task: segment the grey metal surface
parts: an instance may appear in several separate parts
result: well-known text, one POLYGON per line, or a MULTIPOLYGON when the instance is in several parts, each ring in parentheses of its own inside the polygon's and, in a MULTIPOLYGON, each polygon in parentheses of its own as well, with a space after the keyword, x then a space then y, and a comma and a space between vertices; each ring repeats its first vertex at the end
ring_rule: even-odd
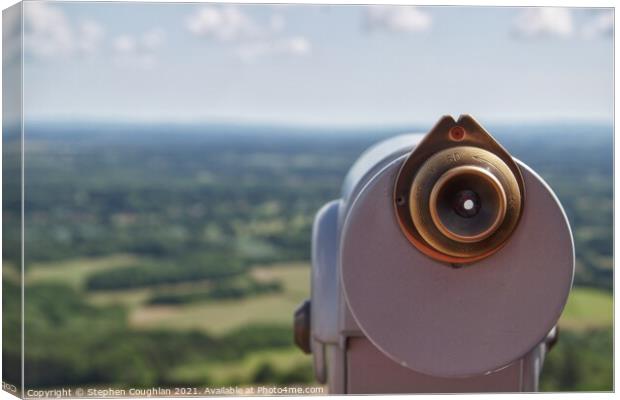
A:
POLYGON ((494 373, 467 378, 444 378, 425 375, 399 365, 395 363, 364 338, 354 338, 349 340, 347 352, 347 393, 352 394, 422 393, 459 393, 482 392, 505 392, 532 391, 530 387, 525 387, 522 378, 523 363, 520 359, 509 366, 494 373))
POLYGON ((395 178, 404 157, 399 157, 365 184, 348 212, 341 234, 340 274, 346 300, 357 323, 369 340, 382 352, 396 363, 424 374, 440 377, 461 377, 497 370, 524 356, 542 341, 556 322, 564 306, 572 283, 574 264, 573 244, 569 226, 560 204, 546 184, 529 168, 519 163, 525 178, 527 202, 520 224, 505 247, 493 256, 469 266, 456 269, 434 261, 416 250, 405 238, 397 225, 392 204, 392 191, 395 178))
POLYGON ((313 226, 312 248, 311 255, 312 259, 311 286, 311 343, 315 376, 318 381, 324 384, 327 380, 326 347, 327 343, 337 344, 339 339, 338 335, 340 290, 339 276, 337 272, 338 238, 338 214, 341 202, 336 200, 328 203, 320 209, 315 218, 313 226))
POLYGON ((312 252, 311 303, 312 301, 311 316, 312 336, 317 340, 324 343, 338 343, 338 326, 339 278, 337 270, 338 252, 338 214, 340 201, 332 201, 323 206, 316 216, 313 227, 312 252))
MULTIPOLYGON (((348 211, 359 192, 363 189, 364 185, 386 166, 402 155, 407 154, 423 139, 426 134, 422 133, 406 133, 383 140, 375 144, 362 153, 349 170, 345 178, 342 189, 342 198, 338 215, 338 237, 348 211)), ((340 294, 340 302, 338 307, 340 314, 339 321, 340 319, 339 334, 347 336, 361 336, 362 334, 356 322, 352 316, 348 306, 340 294)))
POLYGON ((523 368, 522 375, 522 390, 524 391, 533 392, 538 391, 540 374, 541 374, 544 361, 546 354, 546 344, 543 342, 536 346, 522 361, 523 368))
POLYGON ((334 394, 347 393, 346 364, 346 354, 344 348, 338 345, 326 345, 328 365, 328 381, 329 383, 328 388, 330 394, 334 394))
POLYGON ((425 135, 421 133, 403 134, 382 141, 372 146, 368 149, 360 156, 349 170, 345 178, 342 189, 342 198, 345 203, 350 199, 354 199, 367 180, 371 178, 393 160, 406 153, 410 152, 425 135))

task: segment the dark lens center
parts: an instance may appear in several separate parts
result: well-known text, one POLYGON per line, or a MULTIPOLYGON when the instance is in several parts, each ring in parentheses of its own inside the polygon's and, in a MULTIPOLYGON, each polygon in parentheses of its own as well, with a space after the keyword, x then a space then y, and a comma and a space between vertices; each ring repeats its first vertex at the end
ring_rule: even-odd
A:
POLYGON ((453 207, 454 211, 460 216, 465 218, 469 218, 473 217, 477 215, 480 209, 481 205, 480 199, 477 193, 473 191, 469 190, 460 190, 456 195, 454 200, 453 207))

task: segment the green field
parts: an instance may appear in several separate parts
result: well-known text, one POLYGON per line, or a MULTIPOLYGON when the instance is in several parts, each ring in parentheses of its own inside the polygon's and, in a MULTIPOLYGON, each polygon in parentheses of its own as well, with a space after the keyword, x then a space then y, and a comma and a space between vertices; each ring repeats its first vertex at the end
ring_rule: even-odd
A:
MULTIPOLYGON (((282 285, 282 291, 247 298, 173 305, 151 305, 147 302, 153 294, 162 290, 172 293, 207 289, 212 285, 208 282, 190 282, 154 287, 106 291, 88 291, 84 284, 92 273, 121 268, 126 265, 145 260, 134 256, 120 254, 112 256, 95 258, 83 258, 61 262, 34 264, 26 276, 27 285, 66 282, 80 292, 89 303, 98 306, 120 305, 129 311, 127 315, 129 327, 136 331, 204 332, 213 337, 224 337, 231 332, 256 324, 271 324, 289 327, 292 322, 292 313, 299 303, 309 295, 310 265, 303 263, 285 263, 252 267, 247 274, 258 281, 279 281, 282 285)), ((306 377, 311 368, 311 357, 305 355, 294 346, 275 349, 264 349, 258 348, 247 353, 240 359, 225 361, 211 360, 198 354, 190 361, 171 368, 168 377, 178 382, 207 382, 211 384, 224 385, 242 384, 262 379, 263 375, 277 379, 293 371, 303 371, 306 377)), ((563 343, 559 347, 574 346, 574 335, 610 330, 613 322, 613 296, 608 292, 597 289, 577 287, 572 290, 559 323, 563 343)), ((546 371, 562 368, 565 352, 555 349, 550 355, 546 371)), ((545 379, 543 374, 543 388, 555 391, 560 384, 545 379)))
POLYGON ((104 257, 92 258, 82 258, 57 262, 39 263, 33 263, 27 272, 26 277, 27 282, 34 283, 43 281, 50 282, 56 282, 66 284, 78 289, 83 289, 85 280, 93 273, 103 271, 107 271, 135 263, 139 258, 135 256, 123 254, 117 254, 104 257))
MULTIPOLYGON (((29 133, 26 212, 23 216, 26 235, 24 334, 26 378, 32 388, 96 386, 201 386, 209 384, 312 384, 311 359, 293 347, 292 313, 309 292, 312 225, 315 212, 329 200, 338 198, 348 169, 366 148, 391 132, 318 136, 303 129, 296 133, 283 127, 258 134, 253 127, 203 126, 197 131, 158 126, 95 126, 85 137, 81 127, 66 126, 29 133)), ((508 125, 496 131, 513 154, 541 174, 560 198, 574 234, 576 265, 574 289, 560 321, 560 341, 546 360, 542 378, 544 390, 610 390, 612 386, 612 301, 613 249, 612 126, 529 126, 525 132, 508 125), (584 131, 593 133, 582 141, 584 131)), ((19 265, 21 254, 19 223, 22 214, 18 198, 3 203, 3 262, 4 320, 18 326, 23 315, 19 300, 21 272, 10 265, 19 265)), ((3 344, 9 380, 19 381, 22 335, 5 324, 3 344)), ((7 169, 6 194, 18 186, 20 152, 4 152, 3 164, 7 169)))
MULTIPOLYGON (((86 280, 93 273, 120 268, 138 261, 139 257, 124 255, 115 255, 101 258, 84 258, 62 262, 33 264, 26 277, 27 285, 66 283, 83 294, 88 303, 98 306, 118 305, 129 309, 128 320, 129 326, 137 331, 202 331, 214 337, 218 337, 245 326, 256 324, 291 325, 293 312, 298 305, 309 293, 309 265, 304 263, 292 263, 257 266, 250 269, 248 273, 259 281, 277 281, 282 283, 284 290, 275 294, 260 295, 246 299, 170 306, 148 305, 147 301, 156 291, 164 289, 169 292, 180 292, 210 287, 209 282, 196 282, 126 290, 88 292, 85 287, 86 280)), ((311 357, 305 355, 295 347, 265 350, 258 348, 238 360, 221 362, 199 357, 195 361, 173 368, 169 375, 180 382, 207 382, 220 385, 240 384, 250 382, 263 371, 284 375, 289 371, 301 370, 308 371, 311 364, 311 357)))
MULTIPOLYGON (((88 300, 97 305, 119 304, 131 307, 130 320, 131 325, 137 328, 190 329, 199 329, 210 333, 221 334, 249 323, 264 322, 289 324, 292 320, 292 314, 297 305, 309 295, 309 264, 293 263, 253 267, 249 273, 258 280, 264 281, 277 280, 283 284, 284 289, 281 293, 264 295, 240 300, 223 300, 216 303, 182 305, 178 306, 161 306, 144 304, 156 289, 151 287, 126 290, 100 291, 86 294, 88 300)), ((135 256, 120 254, 101 258, 85 258, 62 262, 34 264, 26 275, 26 283, 53 282, 62 282, 83 291, 86 278, 93 273, 122 267, 134 263, 140 259, 135 256)), ((583 331, 611 327, 613 322, 613 296, 608 292, 591 288, 576 287, 572 290, 559 323, 562 330, 583 331)), ((209 288, 209 282, 195 282, 163 286, 164 290, 181 292, 191 289, 209 288)), ((13 270, 5 269, 7 273, 13 270)))
POLYGON ((613 324, 613 297, 611 293, 595 289, 577 287, 572 290, 559 322, 560 329, 565 330, 579 331, 580 332, 596 329, 611 328, 613 324))
MULTIPOLYGON (((209 282, 197 282, 168 285, 157 288, 141 288, 125 290, 86 292, 86 297, 91 304, 100 305, 120 304, 131 309, 129 316, 130 325, 138 329, 146 329, 150 328, 180 330, 199 330, 218 335, 251 323, 265 323, 288 324, 292 323, 292 313, 301 301, 309 296, 309 264, 299 263, 254 267, 248 272, 259 281, 279 281, 284 285, 281 293, 261 295, 245 299, 183 305, 152 305, 146 304, 149 297, 158 290, 164 289, 169 292, 180 292, 210 287, 209 282)), ((594 329, 611 328, 613 321, 613 296, 608 292, 591 288, 575 287, 572 291, 559 323, 561 329, 580 332, 594 329)), ((85 258, 62 262, 34 264, 25 277, 28 284, 44 282, 61 282, 70 285, 79 290, 84 290, 84 282, 91 273, 119 268, 135 262, 140 259, 135 256, 120 254, 101 258, 85 258)))
POLYGON ((178 307, 172 306, 152 306, 139 308, 133 311, 130 316, 130 325, 137 328, 151 328, 181 330, 201 330, 218 335, 251 323, 258 323, 291 324, 293 312, 298 303, 282 295, 268 295, 237 301, 223 301, 217 304, 201 304, 178 307))
POLYGON ((297 368, 310 367, 311 362, 311 357, 303 353, 296 348, 291 348, 282 350, 260 351, 253 352, 239 361, 224 363, 219 363, 199 362, 192 364, 185 365, 172 371, 172 375, 180 381, 210 381, 225 385, 237 384, 247 382, 251 382, 254 374, 262 367, 267 364, 271 365, 280 372, 288 371, 297 368))
POLYGON ((610 292, 589 288, 575 287, 572 291, 559 322, 559 340, 546 358, 541 379, 541 391, 611 391, 613 378, 613 297, 610 292))
MULTIPOLYGON (((309 264, 292 264, 260 266, 250 269, 249 273, 259 281, 270 281, 275 280, 283 284, 282 292, 275 294, 268 294, 240 300, 224 300, 213 303, 202 303, 174 306, 146 305, 147 300, 158 290, 165 290, 169 292, 182 292, 210 287, 210 282, 196 282, 135 289, 107 291, 85 292, 86 299, 94 305, 104 305, 119 304, 130 308, 129 321, 130 325, 138 329, 150 328, 180 330, 202 330, 208 333, 218 335, 247 324, 258 323, 291 324, 293 311, 309 293, 309 264)), ((85 281, 92 273, 120 268, 138 261, 137 257, 125 255, 116 255, 107 257, 88 259, 81 259, 57 263, 41 263, 33 265, 26 277, 27 283, 56 282, 66 283, 79 290, 85 291, 85 281)))

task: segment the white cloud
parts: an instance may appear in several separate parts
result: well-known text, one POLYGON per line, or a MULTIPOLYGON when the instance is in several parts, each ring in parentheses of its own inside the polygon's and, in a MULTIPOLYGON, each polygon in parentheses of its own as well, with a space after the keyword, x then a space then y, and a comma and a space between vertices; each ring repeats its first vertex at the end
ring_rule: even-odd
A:
POLYGON ((253 20, 241 11, 237 6, 229 5, 223 6, 205 6, 200 9, 197 14, 190 16, 187 20, 187 28, 195 35, 227 41, 241 40, 254 37, 261 33, 260 30, 253 20))
POLYGON ((17 7, 10 7, 3 11, 2 27, 3 43, 3 55, 7 63, 15 61, 21 56, 21 19, 22 15, 21 10, 17 7))
POLYGON ((72 52, 74 47, 73 36, 69 23, 63 12, 47 3, 41 2, 26 2, 24 5, 24 11, 25 33, 24 41, 26 49, 37 56, 48 56, 62 54, 66 54, 72 52))
POLYGON ((282 54, 290 54, 300 56, 310 55, 312 47, 310 42, 305 37, 299 36, 291 37, 266 41, 259 41, 242 44, 237 49, 237 53, 241 58, 242 60, 250 62, 262 56, 282 54))
POLYGON ((432 19, 430 15, 417 7, 411 6, 371 6, 367 7, 366 18, 366 27, 372 31, 379 30, 395 32, 419 32, 428 30, 432 24, 432 19))
POLYGON ((186 21, 186 28, 196 36, 220 42, 230 43, 235 54, 245 61, 252 61, 262 56, 282 54, 286 55, 303 56, 311 52, 312 46, 309 40, 302 36, 285 36, 286 21, 283 15, 279 13, 274 13, 265 22, 259 21, 242 11, 240 7, 233 5, 218 6, 214 5, 208 5, 200 8, 195 14, 188 17, 186 21))
POLYGON ((106 35, 102 26, 94 20, 70 20, 61 9, 49 3, 43 2, 25 2, 24 7, 24 18, 25 26, 24 39, 25 51, 31 56, 40 58, 61 57, 67 57, 76 55, 87 56, 92 56, 104 50, 113 52, 113 61, 116 65, 146 68, 152 67, 156 62, 156 52, 162 45, 165 37, 163 29, 155 28, 138 35, 123 34, 106 43, 106 35))
POLYGON ((125 34, 117 36, 113 42, 113 48, 115 52, 114 62, 117 66, 139 68, 152 68, 156 63, 157 59, 156 55, 157 51, 164 42, 164 31, 158 28, 153 28, 139 35, 133 35, 125 34))
POLYGON ((613 37, 614 29, 614 16, 613 11, 609 10, 610 11, 604 11, 593 16, 584 24, 582 28, 581 33, 584 38, 590 39, 598 37, 613 37))
POLYGON ((566 8, 546 7, 537 7, 535 8, 528 8, 521 11, 515 20, 514 27, 514 33, 521 37, 539 37, 552 36, 567 37, 572 35, 575 29, 571 10, 566 8))
POLYGON ((84 53, 93 54, 100 48, 105 35, 103 28, 97 23, 88 19, 87 21, 82 21, 78 26, 78 35, 79 39, 77 42, 78 49, 84 53))
POLYGON ((72 24, 66 16, 59 8, 44 2, 24 2, 24 41, 25 51, 34 56, 39 57, 66 56, 77 54, 92 54, 99 49, 105 34, 103 28, 94 21, 80 21, 76 24, 72 24))
POLYGON ((613 36, 614 24, 614 18, 613 11, 592 12, 592 10, 573 10, 568 8, 550 7, 537 7, 521 10, 515 19, 513 27, 513 31, 518 37, 527 38, 556 37, 564 38, 575 37, 589 39, 600 37, 609 37, 613 36))
POLYGON ((307 38, 299 36, 289 38, 285 42, 287 47, 289 51, 295 54, 302 55, 309 54, 311 50, 311 45, 307 38))
POLYGON ((280 14, 273 14, 270 19, 270 27, 273 32, 279 32, 283 31, 286 25, 286 22, 284 17, 280 14))
POLYGON ((165 35, 163 30, 159 28, 155 28, 145 32, 142 36, 141 40, 142 44, 146 49, 155 50, 159 48, 163 44, 165 35))
POLYGON ((129 35, 122 35, 115 38, 114 43, 114 48, 117 52, 122 53, 131 53, 135 51, 136 47, 136 41, 134 37, 129 35))

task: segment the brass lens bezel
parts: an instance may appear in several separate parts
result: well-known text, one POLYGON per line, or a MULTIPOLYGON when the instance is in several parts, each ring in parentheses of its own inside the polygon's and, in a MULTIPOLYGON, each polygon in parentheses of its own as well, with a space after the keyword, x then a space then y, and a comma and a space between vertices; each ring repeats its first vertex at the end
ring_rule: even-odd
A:
POLYGON ((498 229, 506 215, 506 207, 507 205, 506 194, 499 180, 485 169, 476 166, 468 165, 458 167, 454 168, 444 173, 435 184, 431 192, 429 201, 430 213, 433 221, 441 233, 455 241, 465 243, 471 243, 480 241, 487 238, 498 229), (487 229, 475 235, 461 235, 448 228, 439 214, 438 206, 438 196, 454 178, 463 176, 464 175, 474 175, 482 178, 490 185, 497 197, 497 208, 493 222, 487 229))
POLYGON ((457 122, 450 116, 443 116, 403 163, 395 181, 393 203, 398 223, 404 235, 417 249, 433 259, 451 264, 467 264, 486 258, 500 249, 506 242, 518 224, 525 205, 525 187, 520 169, 507 151, 472 117, 468 115, 461 115, 457 122), (506 195, 506 216, 494 232, 477 242, 461 242, 447 236, 438 229, 430 213, 428 204, 431 190, 440 177, 448 170, 464 165, 476 166, 487 171, 499 181, 506 195), (423 186, 421 183, 420 177, 425 177, 423 186))
POLYGON ((408 200, 408 213, 418 234, 427 245, 443 254, 453 257, 476 257, 486 254, 501 245, 509 236, 516 225, 520 212, 521 197, 517 181, 507 165, 496 155, 486 150, 471 146, 458 146, 442 150, 434 154, 420 166, 410 186, 408 200), (476 241, 469 241, 455 240, 451 236, 443 233, 432 218, 431 211, 431 193, 443 175, 461 167, 471 168, 476 167, 483 169, 499 181, 502 189, 506 194, 506 214, 494 232, 483 239, 476 241))

